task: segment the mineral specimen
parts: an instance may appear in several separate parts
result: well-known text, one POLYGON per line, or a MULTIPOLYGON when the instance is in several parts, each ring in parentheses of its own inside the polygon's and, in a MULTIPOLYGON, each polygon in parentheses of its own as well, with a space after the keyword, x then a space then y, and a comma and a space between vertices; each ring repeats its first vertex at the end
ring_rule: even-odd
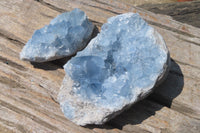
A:
POLYGON ((101 31, 89 44, 84 50, 79 53, 63 66, 66 72, 58 97, 62 110, 67 118, 79 125, 94 124, 101 124, 112 118, 137 101, 140 100, 150 93, 156 84, 164 78, 167 73, 169 62, 169 53, 164 41, 160 34, 147 24, 138 14, 131 13, 127 13, 110 18, 107 23, 102 26, 101 31))
POLYGON ((75 54, 78 51, 84 48, 87 44, 87 43, 90 39, 94 27, 92 23, 88 20, 84 12, 79 9, 74 9, 74 10, 70 12, 66 12, 59 15, 50 22, 50 24, 40 29, 35 31, 32 37, 27 43, 20 54, 20 59, 36 62, 42 62, 49 61, 61 58, 75 54))

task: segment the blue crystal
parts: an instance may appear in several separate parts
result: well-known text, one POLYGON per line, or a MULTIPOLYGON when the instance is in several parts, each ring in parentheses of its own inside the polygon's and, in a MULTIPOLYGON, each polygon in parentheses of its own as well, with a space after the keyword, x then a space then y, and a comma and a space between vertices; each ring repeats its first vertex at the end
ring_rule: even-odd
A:
POLYGON ((101 31, 89 44, 83 51, 77 53, 77 55, 64 65, 66 75, 58 97, 61 105, 62 110, 69 108, 69 109, 73 108, 74 111, 65 113, 65 116, 74 122, 80 125, 91 124, 101 124, 113 117, 126 107, 141 99, 141 95, 144 96, 150 92, 158 80, 166 71, 166 65, 168 58, 168 51, 162 37, 151 27, 137 14, 131 13, 127 13, 110 18, 107 23, 102 26, 101 31), (70 118, 68 117, 70 112, 70 118))
POLYGON ((59 15, 50 22, 50 24, 40 29, 35 31, 32 37, 27 43, 23 49, 20 55, 20 59, 27 60, 37 62, 43 62, 57 59, 72 55, 76 53, 79 50, 83 49, 87 44, 90 38, 93 31, 94 26, 93 25, 87 18, 84 12, 79 9, 74 9, 74 10, 70 12, 66 12, 59 15))

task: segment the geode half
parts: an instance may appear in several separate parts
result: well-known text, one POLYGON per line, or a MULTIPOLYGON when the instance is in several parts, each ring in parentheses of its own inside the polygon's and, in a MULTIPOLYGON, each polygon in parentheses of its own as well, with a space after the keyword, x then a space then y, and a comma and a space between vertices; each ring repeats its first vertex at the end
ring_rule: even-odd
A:
POLYGON ((79 9, 74 9, 74 10, 70 12, 66 12, 59 15, 50 22, 50 24, 40 29, 35 31, 32 37, 27 43, 20 54, 20 58, 23 60, 26 60, 34 62, 43 62, 50 61, 73 55, 74 54, 85 47, 90 39, 93 31, 94 26, 93 25, 87 18, 85 13, 79 9))
POLYGON ((138 14, 130 13, 124 14, 109 18, 107 23, 102 26, 101 31, 89 44, 83 51, 77 53, 77 55, 64 65, 66 75, 63 81, 58 97, 62 110, 67 118, 79 125, 94 124, 101 124, 109 120, 137 101, 140 100, 149 94, 155 86, 164 78, 167 73, 170 61, 168 50, 164 41, 160 34, 147 24, 138 14))

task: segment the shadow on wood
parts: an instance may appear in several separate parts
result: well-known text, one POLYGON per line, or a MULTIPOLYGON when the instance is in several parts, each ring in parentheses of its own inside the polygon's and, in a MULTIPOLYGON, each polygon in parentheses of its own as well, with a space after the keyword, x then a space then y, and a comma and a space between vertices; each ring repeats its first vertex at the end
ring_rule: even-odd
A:
POLYGON ((153 93, 148 97, 148 99, 160 104, 164 106, 166 106, 170 108, 172 103, 172 100, 178 96, 181 92, 183 88, 184 84, 184 75, 183 75, 181 70, 178 64, 172 59, 171 60, 171 64, 172 64, 167 78, 161 85, 156 88, 155 89, 153 93))
POLYGON ((56 70, 60 68, 63 68, 63 65, 69 61, 74 55, 75 57, 75 54, 69 57, 67 57, 60 59, 59 59, 52 61, 39 63, 35 62, 31 62, 31 63, 34 67, 35 68, 47 70, 56 70))
MULTIPOLYGON (((111 129, 110 127, 121 129, 123 129, 124 126, 129 125, 135 125, 140 124, 145 120, 154 115, 155 115, 155 112, 159 110, 165 106, 170 107, 174 98, 176 98, 181 92, 183 88, 184 84, 184 77, 180 68, 178 64, 172 60, 172 67, 174 68, 170 68, 170 71, 165 81, 156 88, 155 89, 153 93, 143 100, 135 104, 130 108, 119 115, 105 124, 105 125, 98 126, 92 125, 87 126, 85 127, 92 128, 100 128, 111 129)), ((139 127, 134 127, 137 128, 139 127)))

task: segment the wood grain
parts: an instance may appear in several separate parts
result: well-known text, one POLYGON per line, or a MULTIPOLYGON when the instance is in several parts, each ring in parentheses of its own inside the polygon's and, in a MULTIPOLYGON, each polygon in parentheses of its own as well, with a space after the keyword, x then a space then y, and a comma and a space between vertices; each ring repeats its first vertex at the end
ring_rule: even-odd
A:
POLYGON ((57 132, 88 133, 92 132, 101 133, 125 133, 140 132, 144 133, 153 132, 195 132, 200 132, 200 106, 199 108, 200 100, 200 47, 200 29, 172 20, 171 17, 152 13, 125 3, 112 0, 89 0, 85 1, 79 0, 22 0, 1 0, 0 5, 0 132, 57 132), (64 71, 61 64, 57 62, 52 62, 37 64, 21 61, 19 58, 19 52, 31 36, 35 30, 42 27, 50 22, 50 20, 62 12, 71 10, 74 8, 80 8, 85 11, 92 22, 100 29, 101 25, 106 22, 107 18, 121 13, 130 12, 138 12, 151 26, 155 27, 164 38, 171 54, 172 60, 172 64, 169 75, 164 83, 156 88, 154 93, 144 100, 138 103, 114 119, 102 126, 96 126, 92 125, 85 127, 78 126, 67 120, 62 113, 56 100, 60 85, 64 76, 64 71))

